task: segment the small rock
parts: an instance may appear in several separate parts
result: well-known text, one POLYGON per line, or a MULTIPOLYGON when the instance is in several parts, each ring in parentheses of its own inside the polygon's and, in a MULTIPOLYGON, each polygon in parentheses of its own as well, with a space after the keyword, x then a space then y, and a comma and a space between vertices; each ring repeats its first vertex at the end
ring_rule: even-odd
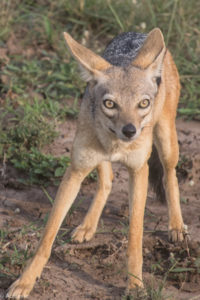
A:
POLYGON ((16 213, 14 214, 19 214, 20 213, 20 209, 18 208, 16 208, 14 212, 16 213))
POLYGON ((193 180, 190 180, 189 183, 190 186, 194 186, 194 184, 195 184, 193 180))
POLYGON ((147 248, 144 248, 144 252, 145 254, 149 254, 150 252, 151 251, 147 248))

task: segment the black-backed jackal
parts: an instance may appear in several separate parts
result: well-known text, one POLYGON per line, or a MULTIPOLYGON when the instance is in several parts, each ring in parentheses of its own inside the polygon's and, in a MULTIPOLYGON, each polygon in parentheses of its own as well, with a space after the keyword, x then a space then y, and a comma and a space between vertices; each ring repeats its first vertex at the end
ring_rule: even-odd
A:
MULTIPOLYGON (((177 136, 175 125, 176 110, 180 91, 179 76, 170 52, 166 49, 162 33, 157 27, 147 35, 129 32, 121 34, 110 43, 101 57, 78 43, 68 34, 64 32, 64 36, 71 53, 80 65, 82 76, 88 83, 83 99, 78 120, 78 126, 72 149, 71 160, 71 167, 67 170, 61 183, 47 224, 35 255, 28 264, 21 276, 11 286, 6 297, 19 299, 28 296, 34 285, 36 278, 39 277, 50 255, 53 242, 62 222, 78 193, 83 179, 96 167, 99 175, 98 189, 90 208, 81 225, 77 227, 73 234, 73 240, 80 242, 87 241, 92 238, 96 230, 100 216, 111 189, 113 176, 111 162, 119 161, 127 166, 129 174, 129 214, 128 271, 129 276, 127 289, 132 289, 138 286, 143 286, 142 277, 142 254, 143 220, 147 191, 149 170, 148 161, 151 155, 153 144, 157 151, 163 168, 165 192, 168 205, 169 221, 169 238, 174 242, 183 240, 185 236, 185 230, 180 208, 179 191, 175 168, 177 164, 179 155, 177 136)), ((158 175, 157 181, 161 184, 161 180, 158 175)))

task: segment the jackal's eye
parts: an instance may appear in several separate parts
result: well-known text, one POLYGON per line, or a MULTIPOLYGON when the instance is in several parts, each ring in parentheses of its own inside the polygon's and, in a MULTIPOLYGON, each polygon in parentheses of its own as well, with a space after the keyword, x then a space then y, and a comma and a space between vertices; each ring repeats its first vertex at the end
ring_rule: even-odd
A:
POLYGON ((149 99, 146 99, 142 100, 139 104, 139 108, 143 108, 141 109, 147 108, 150 104, 150 100, 149 99))
POLYGON ((103 102, 104 106, 109 109, 112 109, 116 107, 116 106, 115 102, 109 99, 105 99, 103 102))

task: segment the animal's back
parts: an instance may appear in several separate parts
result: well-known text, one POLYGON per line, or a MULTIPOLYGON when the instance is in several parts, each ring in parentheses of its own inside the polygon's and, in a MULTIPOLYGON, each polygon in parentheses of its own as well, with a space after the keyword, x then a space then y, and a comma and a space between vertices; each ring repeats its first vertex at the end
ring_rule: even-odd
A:
POLYGON ((103 54, 103 56, 107 61, 113 65, 118 66, 124 67, 130 64, 136 56, 137 55, 147 36, 146 34, 131 32, 126 32, 128 33, 123 33, 114 38, 108 45, 105 50, 103 54))

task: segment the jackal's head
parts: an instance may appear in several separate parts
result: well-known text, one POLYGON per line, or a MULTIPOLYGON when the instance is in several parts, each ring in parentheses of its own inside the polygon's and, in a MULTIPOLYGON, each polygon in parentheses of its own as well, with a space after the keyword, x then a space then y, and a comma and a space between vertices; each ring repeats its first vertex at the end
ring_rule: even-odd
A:
POLYGON ((89 96, 91 100, 91 113, 95 121, 100 125, 102 129, 108 133, 115 139, 119 139, 125 141, 131 141, 139 137, 143 128, 151 125, 155 103, 155 99, 158 92, 159 86, 162 80, 161 73, 163 61, 166 49, 161 31, 156 28, 149 33, 135 59, 127 66, 118 67, 112 65, 104 59, 78 43, 68 34, 64 33, 67 44, 73 55, 80 65, 84 79, 89 83, 89 96))

